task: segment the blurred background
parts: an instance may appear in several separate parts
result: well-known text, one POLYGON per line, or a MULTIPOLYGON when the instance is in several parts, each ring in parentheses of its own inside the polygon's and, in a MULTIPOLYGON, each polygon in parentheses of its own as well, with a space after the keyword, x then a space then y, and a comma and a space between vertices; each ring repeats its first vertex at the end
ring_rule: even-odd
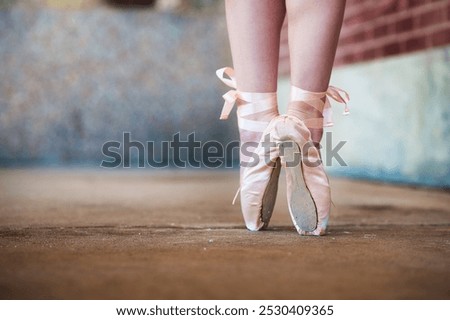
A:
MULTIPOLYGON (((222 0, 0 0, 0 166, 98 166, 103 158, 101 146, 111 140, 121 141, 123 132, 130 132, 132 140, 161 142, 180 132, 182 139, 194 131, 198 141, 216 140, 225 143, 238 139, 234 115, 230 121, 218 121, 223 95, 227 90, 215 77, 214 70, 231 64, 222 0)), ((331 145, 347 141, 339 153, 348 166, 341 166, 336 161, 327 164, 330 174, 384 181, 450 188, 450 62, 450 1, 400 0, 364 1, 348 0, 345 18, 331 84, 347 90, 351 98, 351 117, 340 117, 340 106, 335 109, 335 124, 331 145)), ((282 38, 280 64, 280 105, 285 107, 289 88, 289 65, 287 27, 285 23, 282 38)), ((155 158, 161 157, 160 150, 155 149, 155 158)))

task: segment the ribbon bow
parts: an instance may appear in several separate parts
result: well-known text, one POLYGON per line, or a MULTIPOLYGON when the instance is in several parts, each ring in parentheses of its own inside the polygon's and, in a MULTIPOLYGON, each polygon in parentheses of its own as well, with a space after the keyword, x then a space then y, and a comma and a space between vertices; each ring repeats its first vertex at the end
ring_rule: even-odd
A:
POLYGON ((344 104, 344 110, 343 115, 349 115, 350 111, 347 105, 350 99, 348 93, 343 90, 333 86, 329 86, 325 93, 326 97, 325 105, 323 111, 324 123, 324 127, 328 127, 333 126, 332 114, 332 110, 331 105, 328 98, 331 98, 337 102, 344 104))
MULTIPOLYGON (((225 100, 220 117, 221 120, 227 120, 238 98, 238 90, 230 90, 222 96, 225 100)), ((233 89, 237 89, 237 85, 234 76, 234 71, 231 67, 227 67, 216 70, 217 77, 225 84, 233 89), (227 79, 225 75, 229 77, 227 79)))

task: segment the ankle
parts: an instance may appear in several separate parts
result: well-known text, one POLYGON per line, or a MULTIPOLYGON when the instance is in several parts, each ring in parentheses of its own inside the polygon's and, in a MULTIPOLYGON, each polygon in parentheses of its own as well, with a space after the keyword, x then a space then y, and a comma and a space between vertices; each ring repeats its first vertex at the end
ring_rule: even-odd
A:
MULTIPOLYGON (((276 92, 263 93, 251 92, 237 92, 237 113, 238 117, 254 121, 267 122, 267 124, 275 117, 279 115, 278 111, 277 94, 276 92)), ((261 132, 264 130, 256 130, 261 132)))
POLYGON ((291 84, 290 89, 290 101, 306 101, 320 99, 324 99, 326 96, 327 91, 311 91, 300 88, 291 84))
POLYGON ((307 124, 308 128, 322 129, 323 121, 323 117, 322 113, 325 105, 326 99, 326 92, 313 92, 302 89, 291 85, 290 100, 287 113, 292 116, 294 116, 303 121, 307 124))
POLYGON ((264 100, 271 100, 276 101, 277 99, 277 92, 255 92, 241 91, 237 90, 239 99, 248 103, 253 103, 264 100))
POLYGON ((290 96, 291 100, 289 104, 287 114, 295 117, 304 122, 304 123, 309 130, 311 135, 311 139, 315 146, 319 146, 323 133, 323 113, 322 115, 326 100, 326 92, 311 92, 291 85, 291 92, 290 96))

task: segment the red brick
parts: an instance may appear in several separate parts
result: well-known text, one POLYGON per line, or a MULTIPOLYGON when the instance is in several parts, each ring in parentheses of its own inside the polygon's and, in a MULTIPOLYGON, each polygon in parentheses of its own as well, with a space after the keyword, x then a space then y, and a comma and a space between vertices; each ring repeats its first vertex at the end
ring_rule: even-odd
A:
POLYGON ((386 25, 380 25, 374 29, 374 34, 375 38, 377 38, 388 35, 388 26, 386 25))
POLYGON ((355 16, 348 17, 344 17, 343 25, 346 26, 350 26, 360 24, 364 22, 364 21, 360 15, 353 15, 355 16))
POLYGON ((427 37, 425 36, 421 36, 423 37, 414 38, 410 39, 405 42, 405 48, 407 52, 415 51, 427 48, 427 37))
POLYGON ((373 5, 368 6, 364 8, 361 4, 362 9, 360 10, 352 10, 352 12, 351 13, 347 13, 344 17, 344 26, 349 26, 366 23, 371 21, 376 18, 379 14, 378 10, 373 10, 378 8, 377 7, 373 5))
POLYGON ((354 43, 358 43, 364 41, 366 39, 366 35, 364 31, 362 31, 352 36, 352 39, 354 43))
POLYGON ((447 18, 446 16, 448 22, 450 19, 450 2, 448 2, 447 7, 447 18))
POLYGON ((399 33, 408 31, 413 29, 413 20, 411 17, 407 17, 409 18, 406 18, 396 22, 396 32, 399 33))
POLYGON ((374 33, 372 29, 369 29, 364 32, 365 34, 365 38, 366 42, 368 40, 372 40, 374 37, 374 33))
POLYGON ((347 0, 346 3, 346 11, 351 12, 367 5, 370 1, 371 0, 347 0))
POLYGON ((431 25, 436 24, 445 20, 444 18, 443 11, 441 10, 436 10, 432 11, 426 12, 419 17, 419 23, 421 27, 425 27, 431 25))
POLYGON ((448 28, 448 29, 437 32, 431 35, 432 43, 433 46, 440 46, 445 45, 450 43, 450 28, 448 28))
POLYGON ((363 52, 361 51, 356 51, 358 52, 354 52, 353 55, 353 61, 362 61, 364 58, 363 52))
POLYGON ((392 14, 400 11, 397 6, 397 1, 393 0, 395 1, 391 1, 388 3, 383 4, 382 1, 377 1, 379 2, 378 5, 374 5, 372 12, 376 15, 374 16, 379 16, 388 14, 392 14))
POLYGON ((375 59, 377 58, 381 58, 385 55, 383 55, 383 50, 380 48, 375 48, 377 49, 373 49, 374 55, 375 55, 375 59))
POLYGON ((397 0, 397 9, 402 10, 408 9, 409 5, 409 1, 407 0, 397 0))
POLYGON ((376 50, 372 49, 370 49, 363 52, 363 60, 372 60, 376 58, 377 57, 376 50))
POLYGON ((345 56, 344 55, 343 60, 345 64, 349 64, 355 62, 356 62, 354 58, 353 59, 353 55, 349 54, 345 56))
POLYGON ((365 1, 363 0, 347 0, 346 3, 346 4, 348 7, 353 6, 358 6, 362 4, 360 3, 365 1))
POLYGON ((339 40, 338 46, 346 46, 346 45, 354 43, 353 38, 352 36, 347 36, 349 37, 341 38, 339 40))
POLYGON ((384 46, 383 49, 383 55, 386 56, 398 54, 401 52, 400 44, 398 43, 391 43, 389 44, 384 46))
POLYGON ((397 54, 425 49, 429 47, 450 44, 450 30, 441 31, 432 33, 433 26, 444 23, 450 19, 450 0, 384 0, 380 1, 370 0, 347 0, 347 4, 343 28, 339 42, 339 48, 336 56, 335 65, 339 65, 371 60, 397 54), (377 47, 373 48, 374 43, 371 39, 376 39, 377 47), (384 37, 389 38, 388 42, 383 42, 384 37), (400 33, 398 39, 392 36, 400 33), (424 34, 424 28, 429 31, 424 34), (377 23, 373 28, 372 23, 377 23), (353 46, 358 43, 358 48, 353 46), (370 43, 370 47, 365 45, 370 43))
POLYGON ((409 0, 409 6, 410 8, 413 7, 419 6, 423 5, 427 3, 427 1, 421 0, 409 0))

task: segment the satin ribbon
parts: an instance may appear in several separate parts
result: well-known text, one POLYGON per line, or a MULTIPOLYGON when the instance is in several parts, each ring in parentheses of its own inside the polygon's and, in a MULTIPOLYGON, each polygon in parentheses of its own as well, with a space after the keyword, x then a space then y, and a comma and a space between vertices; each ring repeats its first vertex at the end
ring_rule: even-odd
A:
POLYGON ((343 115, 347 115, 350 113, 347 105, 349 101, 349 96, 347 92, 339 88, 332 86, 328 87, 327 91, 323 92, 310 92, 294 86, 291 86, 291 101, 303 101, 307 103, 313 107, 321 112, 323 116, 323 127, 328 127, 333 126, 333 114, 331 106, 329 99, 331 98, 337 102, 345 104, 343 115), (325 96, 325 101, 324 105, 321 99, 325 96))
MULTIPOLYGON (((333 86, 329 86, 326 92, 311 92, 295 87, 296 93, 296 99, 290 99, 293 100, 302 100, 306 102, 318 99, 319 100, 325 96, 326 96, 325 104, 322 111, 323 117, 323 127, 330 127, 334 125, 333 120, 333 114, 329 98, 344 104, 344 108, 343 115, 347 115, 351 112, 348 107, 348 103, 350 99, 347 92, 339 88, 333 86), (299 95, 304 98, 298 98, 299 95)), ((239 96, 239 92, 237 90, 237 85, 234 76, 234 70, 228 66, 217 70, 216 73, 217 77, 226 85, 234 89, 235 90, 230 90, 222 96, 224 100, 224 104, 221 112, 220 119, 224 120, 228 119, 229 115, 233 109, 239 96)), ((315 106, 314 102, 312 105, 315 106)))
MULTIPOLYGON (((230 90, 222 96, 225 100, 220 117, 220 120, 224 120, 228 119, 229 115, 231 112, 238 98, 238 90, 230 90)), ((217 77, 225 84, 233 89, 237 89, 237 85, 234 76, 234 71, 231 67, 227 67, 216 70, 217 77), (229 77, 227 79, 225 75, 229 77)))
POLYGON ((339 88, 330 85, 325 93, 326 97, 325 105, 322 113, 324 117, 323 122, 324 120, 324 127, 330 127, 334 125, 333 120, 333 115, 331 105, 328 98, 331 98, 337 102, 344 104, 344 108, 343 115, 349 115, 350 111, 348 107, 348 103, 350 99, 347 92, 339 88))

